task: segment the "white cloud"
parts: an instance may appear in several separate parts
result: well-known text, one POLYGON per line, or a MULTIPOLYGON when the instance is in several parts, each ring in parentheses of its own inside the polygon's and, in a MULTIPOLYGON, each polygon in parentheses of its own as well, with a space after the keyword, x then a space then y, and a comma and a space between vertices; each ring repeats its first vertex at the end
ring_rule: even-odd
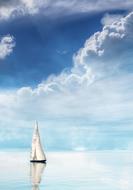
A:
MULTIPOLYGON (((101 32, 98 32, 86 41, 84 48, 82 48, 74 58, 75 63, 71 71, 63 72, 57 76, 51 76, 45 81, 39 84, 37 88, 33 89, 29 87, 24 87, 18 90, 14 95, 16 102, 14 106, 15 115, 24 110, 24 109, 34 116, 37 112, 45 115, 46 116, 69 116, 67 117, 76 116, 87 117, 94 120, 113 120, 128 119, 132 118, 132 108, 133 102, 131 97, 133 93, 130 81, 133 81, 132 72, 128 73, 128 67, 133 70, 132 63, 133 40, 132 42, 133 37, 132 33, 133 25, 132 21, 133 17, 133 12, 120 21, 110 25, 111 26, 105 26, 101 32)), ((7 100, 0 103, 6 104, 7 100)))
POLYGON ((14 38, 12 36, 8 35, 4 36, 0 39, 0 59, 3 59, 7 56, 11 54, 15 45, 14 38))
POLYGON ((103 67, 108 68, 110 69, 110 65, 112 70, 113 66, 115 66, 115 70, 117 66, 118 69, 119 64, 121 65, 125 64, 127 65, 132 61, 130 58, 132 51, 133 44, 132 41, 133 37, 132 32, 133 27, 132 25, 133 13, 130 13, 127 17, 123 18, 119 21, 107 26, 104 26, 102 31, 96 33, 90 38, 86 41, 84 48, 81 49, 76 57, 77 65, 86 65, 90 64, 93 69, 98 66, 98 67, 105 68, 103 67), (127 53, 129 57, 128 63, 127 61, 126 63, 123 59, 127 57, 127 53), (105 62, 107 61, 108 63, 105 62))
POLYGON ((20 1, 12 0, 8 0, 5 2, 5 4, 3 0, 1 4, 0 2, 0 19, 6 19, 13 18, 17 16, 21 16, 30 14, 31 15, 39 14, 47 16, 49 16, 52 18, 60 17, 60 15, 68 15, 82 13, 90 13, 94 12, 94 13, 102 11, 117 10, 121 9, 129 11, 133 9, 133 2, 129 0, 126 1, 122 0, 107 0, 109 1, 103 0, 85 0, 81 1, 77 0, 55 0, 57 1, 49 0, 18 0, 20 1))
MULTIPOLYGON (((31 121, 37 118, 41 121, 43 121, 47 118, 56 118, 60 117, 65 118, 80 118, 88 121, 88 126, 92 124, 99 125, 99 123, 120 123, 126 123, 126 130, 131 130, 131 125, 127 125, 132 121, 133 106, 133 91, 132 87, 133 81, 133 63, 132 59, 133 47, 133 13, 129 13, 126 17, 121 19, 121 20, 104 27, 102 31, 96 33, 90 38, 86 42, 84 46, 74 57, 74 64, 71 70, 62 72, 59 76, 51 76, 46 80, 33 89, 30 87, 24 87, 12 92, 1 92, 0 97, 0 119, 5 122, 13 119, 16 123, 23 120, 31 121)), ((129 148, 127 140, 125 144, 118 145, 124 149, 126 146, 129 148)), ((77 147, 83 147, 79 143, 77 147)), ((98 130, 94 127, 93 131, 98 130)), ((114 131, 116 130, 111 128, 109 129, 114 131)), ((120 127, 117 131, 121 131, 120 127)))

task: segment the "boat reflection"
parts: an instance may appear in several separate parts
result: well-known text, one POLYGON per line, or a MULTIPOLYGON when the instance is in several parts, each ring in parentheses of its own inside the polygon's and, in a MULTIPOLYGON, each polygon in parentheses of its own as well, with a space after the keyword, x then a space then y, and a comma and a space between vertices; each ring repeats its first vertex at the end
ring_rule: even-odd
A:
POLYGON ((39 190, 39 183, 40 185, 42 175, 46 166, 46 164, 42 163, 31 163, 30 166, 30 173, 32 185, 32 190, 39 190))

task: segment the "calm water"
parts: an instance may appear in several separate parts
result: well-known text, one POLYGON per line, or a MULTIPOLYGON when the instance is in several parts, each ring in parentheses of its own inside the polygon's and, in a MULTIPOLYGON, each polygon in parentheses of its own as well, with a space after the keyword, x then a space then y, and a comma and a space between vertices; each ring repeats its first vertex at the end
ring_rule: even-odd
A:
POLYGON ((96 152, 92 151, 87 153, 77 153, 71 152, 59 153, 57 152, 47 153, 47 157, 48 161, 47 165, 36 165, 30 164, 28 160, 29 156, 28 151, 21 151, 23 152, 15 151, 0 151, 0 190, 48 190, 133 190, 133 152, 121 151, 102 151, 96 152))

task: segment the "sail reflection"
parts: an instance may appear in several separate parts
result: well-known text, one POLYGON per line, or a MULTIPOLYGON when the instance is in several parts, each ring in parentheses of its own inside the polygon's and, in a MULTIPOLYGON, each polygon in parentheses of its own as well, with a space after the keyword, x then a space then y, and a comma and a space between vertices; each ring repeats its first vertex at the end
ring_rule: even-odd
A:
POLYGON ((31 163, 30 168, 31 176, 32 188, 33 186, 32 190, 39 190, 39 183, 40 185, 42 175, 44 170, 46 166, 46 164, 42 163, 31 163))

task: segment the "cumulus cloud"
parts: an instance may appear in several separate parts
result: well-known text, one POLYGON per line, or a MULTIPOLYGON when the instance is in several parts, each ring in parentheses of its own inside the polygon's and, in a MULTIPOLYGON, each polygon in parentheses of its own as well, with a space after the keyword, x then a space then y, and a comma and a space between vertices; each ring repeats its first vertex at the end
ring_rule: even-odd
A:
POLYGON ((133 44, 132 41, 133 37, 132 32, 132 23, 133 15, 131 12, 127 17, 123 18, 118 22, 113 23, 110 25, 104 26, 102 31, 96 33, 90 38, 86 41, 84 48, 81 49, 78 53, 75 59, 78 64, 76 65, 86 65, 90 64, 93 69, 98 66, 101 68, 109 68, 110 70, 114 68, 115 65, 115 70, 112 71, 116 71, 116 67, 120 69, 120 66, 127 65, 132 63, 131 57, 133 44), (127 57, 127 53, 129 57, 128 61, 124 62, 127 57), (108 58, 110 57, 111 59, 108 58))
MULTIPOLYGON (((103 135, 108 126, 113 139, 113 132, 122 133, 123 129, 123 134, 131 130, 131 125, 129 125, 132 120, 133 106, 133 99, 132 101, 133 93, 132 87, 133 79, 133 63, 132 59, 133 47, 133 13, 130 13, 125 17, 109 25, 103 27, 102 31, 96 33, 89 38, 85 43, 84 47, 80 49, 74 57, 74 64, 71 70, 62 72, 59 76, 51 76, 45 81, 39 84, 36 88, 26 87, 21 88, 13 92, 6 92, 0 94, 1 118, 4 122, 8 118, 12 119, 16 122, 20 120, 33 120, 36 118, 43 122, 47 118, 81 118, 81 120, 87 121, 87 128, 94 126, 97 127, 91 128, 89 136, 95 145, 94 133, 96 137, 100 130, 98 127, 102 123, 103 127, 104 125, 102 138, 97 138, 96 148, 101 142, 105 147, 108 141, 110 148, 120 148, 125 149, 128 147, 128 142, 132 140, 128 138, 122 141, 126 142, 121 144, 115 140, 115 142, 108 139, 103 135), (116 125, 116 128, 112 127, 112 125, 116 125), (122 128, 119 127, 122 122, 122 128)), ((81 147, 87 146, 90 142, 86 141, 86 144, 82 146, 78 143, 74 146, 81 147)))
POLYGON ((7 56, 11 54, 15 45, 14 37, 10 35, 5 35, 7 36, 3 36, 0 40, 0 59, 3 59, 7 56))
POLYGON ((68 15, 82 13, 88 13, 104 11, 113 10, 123 9, 124 10, 132 10, 133 6, 133 2, 129 0, 126 1, 122 0, 118 1, 112 0, 105 1, 107 0, 85 0, 81 1, 77 0, 63 0, 65 1, 59 0, 54 1, 52 0, 45 0, 47 1, 41 0, 8 0, 4 1, 2 0, 0 3, 0 19, 6 19, 13 18, 17 16, 41 14, 47 16, 49 16, 53 18, 58 17, 61 15, 68 15))

